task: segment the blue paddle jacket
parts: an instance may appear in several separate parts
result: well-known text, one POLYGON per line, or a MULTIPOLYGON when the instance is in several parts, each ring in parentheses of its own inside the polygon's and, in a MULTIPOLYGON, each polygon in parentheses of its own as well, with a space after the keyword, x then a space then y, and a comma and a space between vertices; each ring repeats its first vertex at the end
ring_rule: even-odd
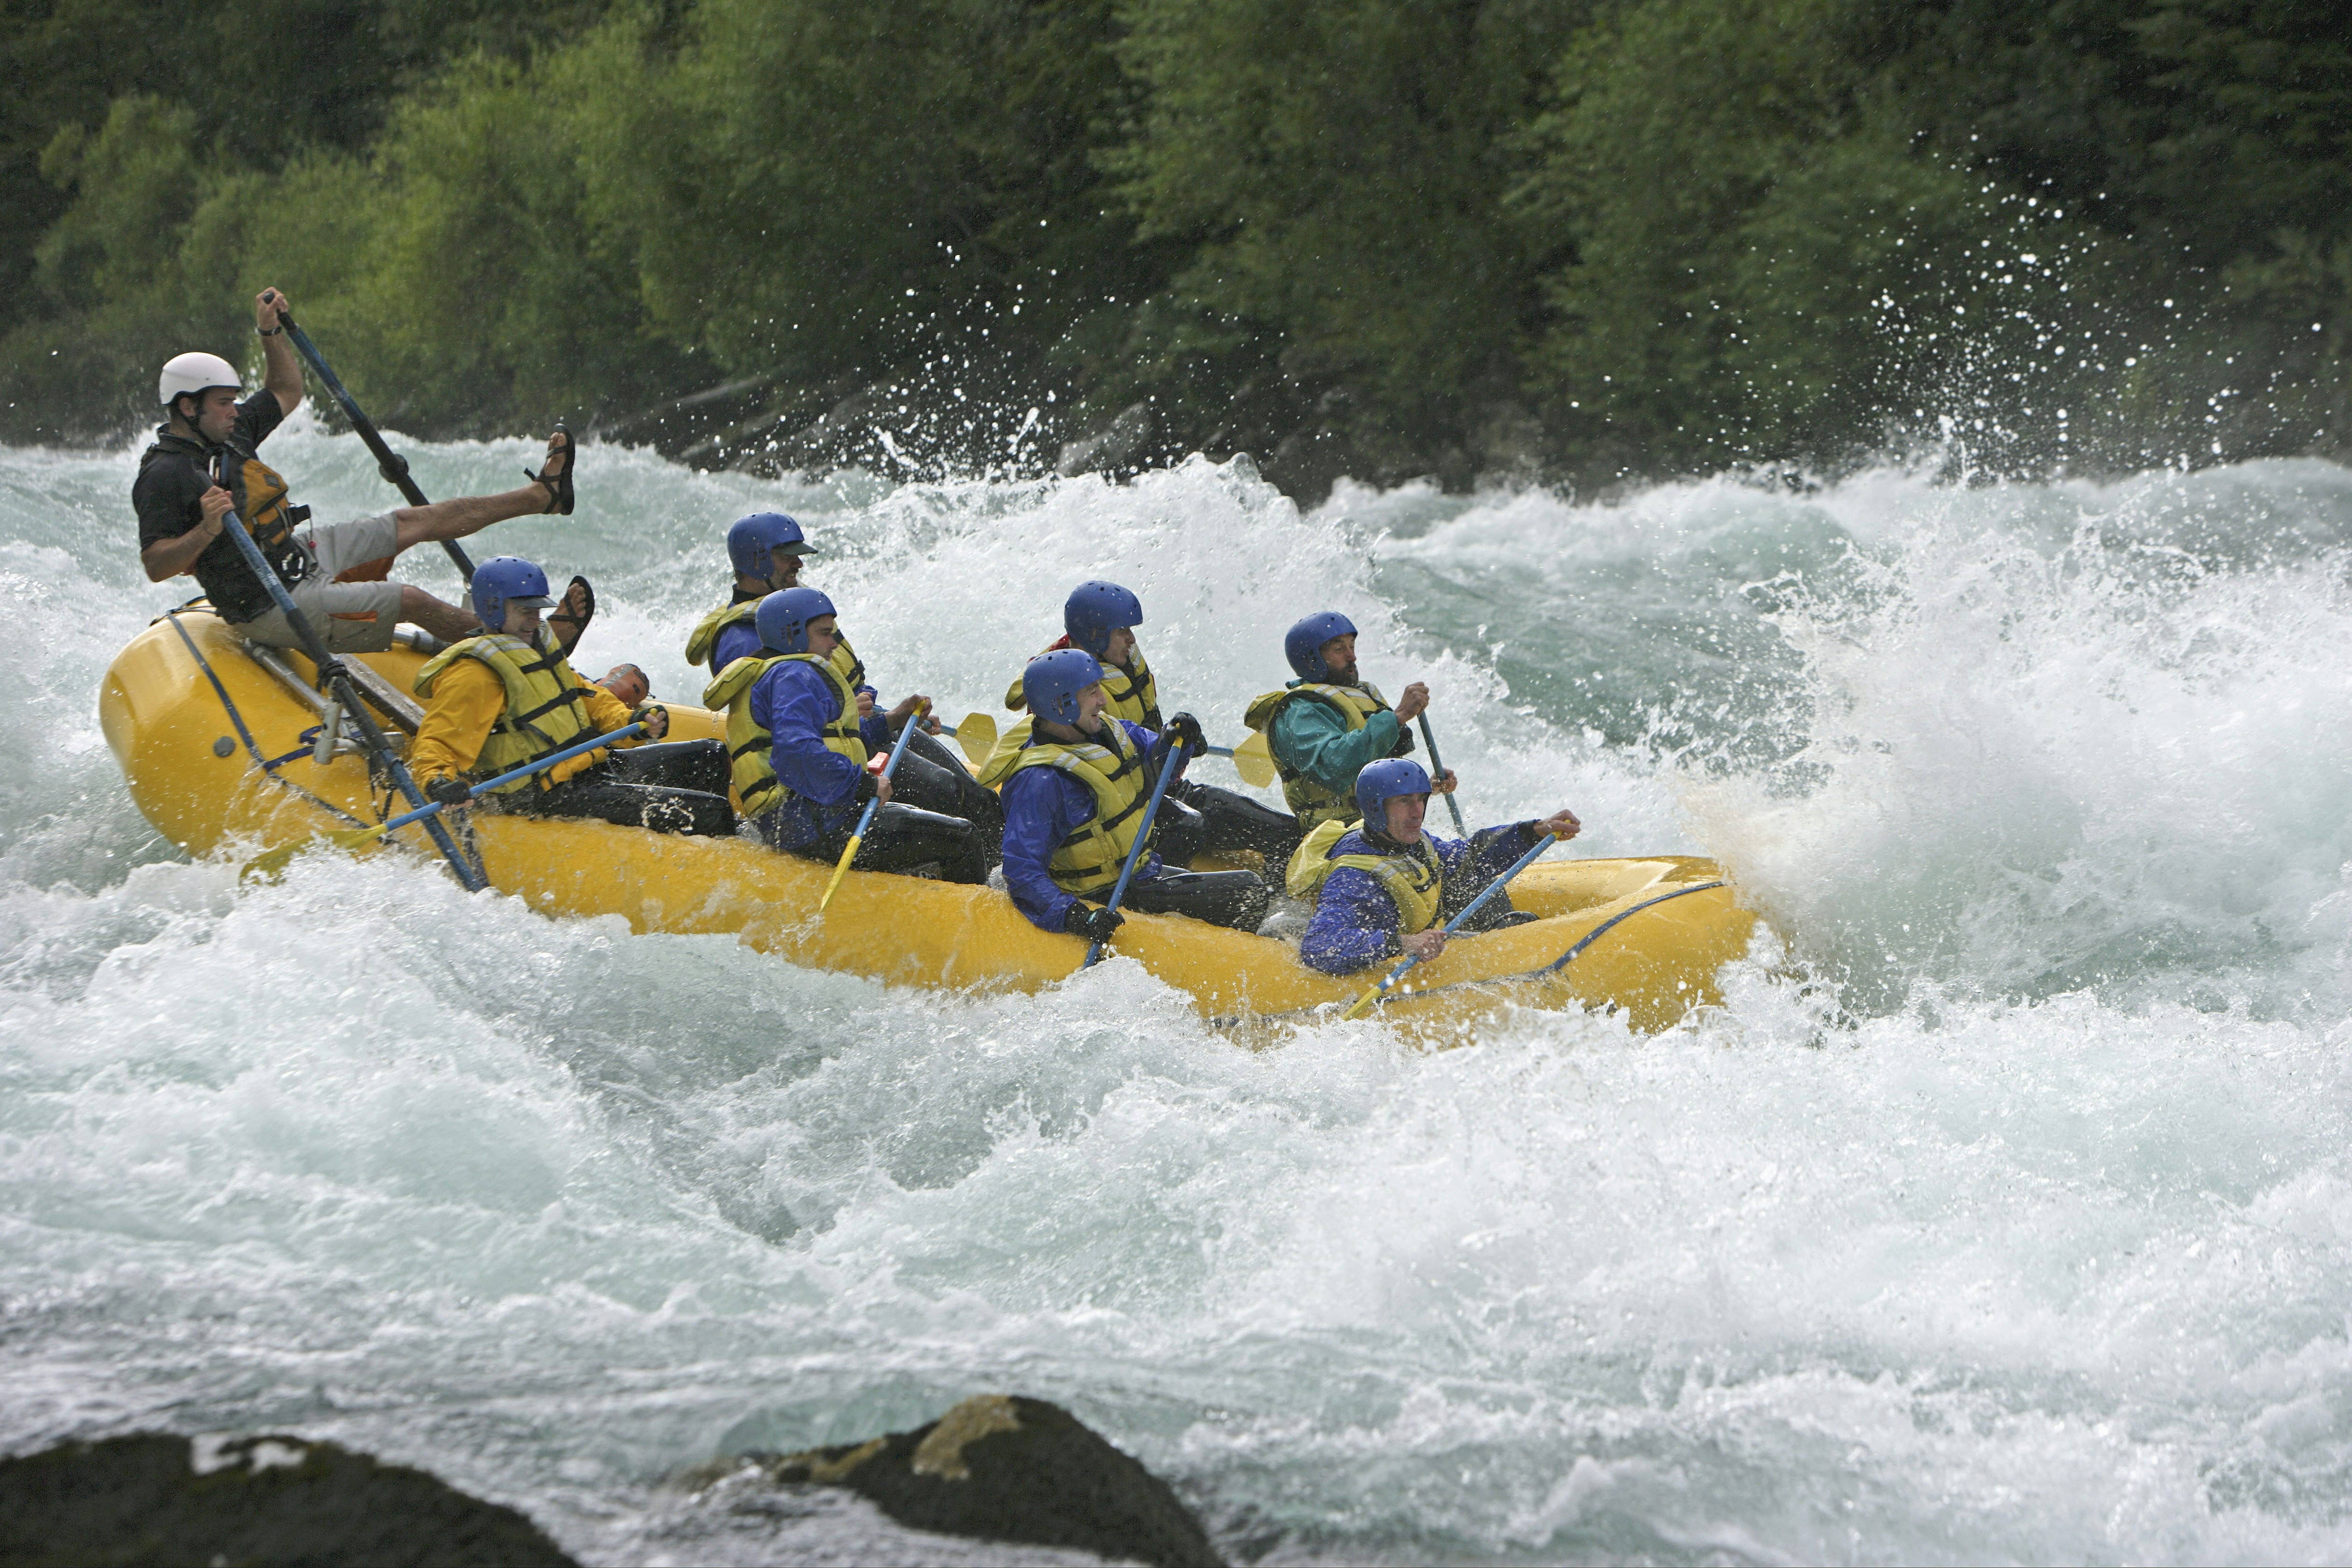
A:
POLYGON ((754 624, 748 620, 731 624, 722 628, 713 642, 709 668, 714 674, 724 671, 735 659, 761 653, 762 646, 754 624))
MULTIPOLYGON (((1003 842, 1003 869, 1008 890, 1019 910, 1039 928, 1059 933, 1070 907, 1085 901, 1061 889, 1051 877, 1047 863, 1062 841, 1096 816, 1097 800, 1087 786, 1055 768, 1034 765, 1011 774, 1001 789, 1006 824, 1003 842)), ((1125 719, 1118 720, 1130 742, 1148 754, 1158 735, 1125 719)), ((1159 876, 1163 868, 1158 857, 1147 847, 1131 879, 1137 883, 1159 876)))
MULTIPOLYGON (((1350 866, 1335 868, 1319 889, 1316 910, 1301 942, 1300 957, 1308 966, 1329 974, 1345 974, 1403 954, 1399 934, 1402 920, 1396 903, 1373 875, 1350 866)), ((1456 913, 1534 845, 1539 834, 1533 821, 1481 829, 1465 841, 1431 837, 1444 875, 1440 910, 1446 919, 1456 913)), ((1359 826, 1341 836, 1329 855, 1397 853, 1383 841, 1376 846, 1359 826)), ((1507 889, 1489 900, 1471 924, 1477 925, 1509 911, 1507 889)))
MULTIPOLYGON (((737 658, 757 655, 766 651, 752 623, 740 622, 724 626, 714 640, 709 668, 715 673, 723 670, 737 658)), ((881 721, 877 716, 869 716, 859 722, 870 748, 879 750, 887 749, 891 740, 886 726, 878 731, 875 726, 881 721)), ((870 685, 862 685, 855 689, 872 696, 877 689, 870 685)))
MULTIPOLYGON (((749 698, 751 720, 772 733, 771 764, 790 796, 763 820, 769 840, 782 849, 809 847, 833 833, 853 827, 860 808, 858 784, 864 770, 847 758, 824 746, 821 731, 831 721, 837 695, 831 682, 813 665, 789 661, 771 668, 754 684, 749 698)), ((887 752, 891 740, 886 721, 878 712, 860 721, 859 731, 870 752, 887 752)))

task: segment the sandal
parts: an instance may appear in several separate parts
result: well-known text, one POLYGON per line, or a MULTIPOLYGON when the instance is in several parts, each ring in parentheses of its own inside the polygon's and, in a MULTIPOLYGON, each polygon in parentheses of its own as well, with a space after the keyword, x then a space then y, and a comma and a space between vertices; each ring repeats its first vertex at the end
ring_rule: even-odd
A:
POLYGON ((542 616, 544 623, 556 629, 554 635, 564 656, 568 658, 582 638, 595 613, 596 602, 593 587, 583 576, 574 575, 558 607, 542 616), (572 603, 576 593, 583 603, 578 614, 572 613, 572 603), (561 627, 572 627, 568 636, 561 627))
POLYGON ((568 516, 572 514, 574 507, 573 473, 577 458, 576 441, 564 423, 559 420, 551 438, 561 437, 562 445, 551 450, 551 458, 559 452, 565 459, 561 472, 551 475, 544 471, 533 472, 526 468, 525 476, 545 488, 550 500, 546 513, 568 516))

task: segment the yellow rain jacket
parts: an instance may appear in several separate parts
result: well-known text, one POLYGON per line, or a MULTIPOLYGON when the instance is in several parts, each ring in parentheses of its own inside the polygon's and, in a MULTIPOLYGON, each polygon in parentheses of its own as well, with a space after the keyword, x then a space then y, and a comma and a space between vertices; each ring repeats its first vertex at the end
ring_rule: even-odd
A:
MULTIPOLYGON (((413 689, 429 703, 411 752, 410 769, 421 785, 443 777, 490 777, 561 749, 579 738, 624 727, 631 721, 631 710, 604 689, 583 681, 565 660, 551 630, 541 626, 536 647, 507 634, 488 634, 458 642, 419 668, 413 689)), ((581 754, 498 793, 534 786, 545 790, 584 771, 608 753, 603 749, 581 754)))

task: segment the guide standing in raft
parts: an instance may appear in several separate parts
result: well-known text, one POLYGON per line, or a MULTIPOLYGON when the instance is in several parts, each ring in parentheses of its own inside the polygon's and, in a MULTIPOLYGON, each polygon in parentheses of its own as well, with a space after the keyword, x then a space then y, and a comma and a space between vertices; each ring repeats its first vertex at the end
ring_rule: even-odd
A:
POLYGON ((530 486, 501 494, 411 507, 297 534, 310 510, 289 504, 285 481, 258 458, 257 447, 303 400, 303 371, 280 330, 283 293, 269 288, 256 298, 256 322, 266 349, 264 389, 239 403, 240 378, 226 360, 204 353, 183 353, 163 366, 158 395, 167 417, 143 458, 131 496, 140 524, 141 560, 152 583, 193 574, 224 620, 243 637, 269 647, 295 647, 300 639, 224 531, 231 512, 240 518, 294 599, 337 653, 389 649, 396 623, 407 622, 447 641, 479 635, 485 629, 475 616, 410 584, 336 581, 351 569, 394 556, 416 543, 464 538, 502 520, 539 513, 572 514, 573 438, 560 426, 550 440, 546 463, 530 486), (226 486, 208 471, 217 463, 226 486))

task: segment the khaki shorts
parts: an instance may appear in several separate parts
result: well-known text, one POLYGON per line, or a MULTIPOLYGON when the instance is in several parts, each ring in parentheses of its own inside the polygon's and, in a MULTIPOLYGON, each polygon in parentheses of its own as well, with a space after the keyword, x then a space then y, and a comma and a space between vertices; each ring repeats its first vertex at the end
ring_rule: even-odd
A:
MULTIPOLYGON (((356 565, 393 556, 397 551, 397 525, 393 514, 386 513, 311 531, 300 539, 318 563, 313 575, 289 592, 295 603, 335 653, 377 653, 390 648, 400 614, 403 588, 397 582, 337 583, 333 578, 356 565)), ((302 642, 282 611, 273 605, 255 619, 230 628, 251 641, 269 647, 299 647, 302 642)))

